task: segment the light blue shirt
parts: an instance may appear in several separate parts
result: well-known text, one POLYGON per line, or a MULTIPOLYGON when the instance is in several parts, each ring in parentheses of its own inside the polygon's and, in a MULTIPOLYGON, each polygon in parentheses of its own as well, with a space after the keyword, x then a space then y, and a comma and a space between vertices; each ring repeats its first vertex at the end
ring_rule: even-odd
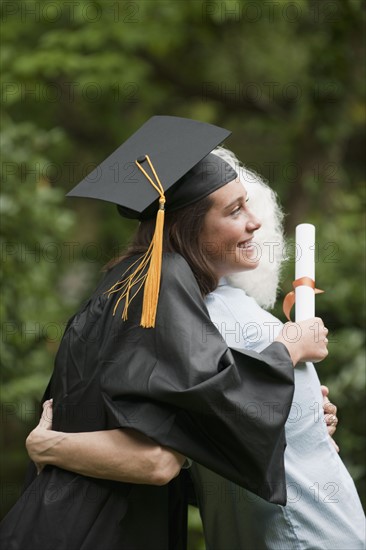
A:
MULTIPOLYGON (((286 507, 271 504, 197 464, 192 466, 192 473, 198 493, 206 540, 207 550, 328 550, 359 550, 365 548, 365 522, 362 507, 353 481, 330 440, 324 420, 320 383, 315 369, 312 363, 297 365, 295 371, 295 392, 293 402, 286 425, 287 446, 285 456, 288 499, 286 507)), ((259 351, 264 350, 282 329, 282 323, 272 315, 264 310, 242 290, 230 287, 223 279, 222 284, 206 298, 206 302, 211 318, 230 347, 259 351)))

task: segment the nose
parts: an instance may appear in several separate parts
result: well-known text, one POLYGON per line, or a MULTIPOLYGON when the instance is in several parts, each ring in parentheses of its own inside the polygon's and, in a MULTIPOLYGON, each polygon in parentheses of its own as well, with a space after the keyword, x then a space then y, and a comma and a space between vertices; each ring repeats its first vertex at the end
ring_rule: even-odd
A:
POLYGON ((254 214, 250 212, 250 214, 246 224, 246 227, 247 231, 253 232, 261 227, 261 223, 258 219, 254 214))

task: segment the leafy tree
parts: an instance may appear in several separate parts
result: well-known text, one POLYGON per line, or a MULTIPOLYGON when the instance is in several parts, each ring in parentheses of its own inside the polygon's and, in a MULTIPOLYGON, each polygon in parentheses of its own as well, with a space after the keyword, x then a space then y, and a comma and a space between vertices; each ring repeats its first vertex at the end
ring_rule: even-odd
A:
POLYGON ((19 459, 24 466, 24 457, 12 447, 11 434, 17 430, 16 416, 24 423, 35 422, 35 403, 40 397, 40 392, 47 384, 53 359, 63 328, 65 311, 76 305, 71 294, 62 291, 60 278, 68 235, 73 223, 73 215, 62 206, 62 190, 52 189, 44 171, 48 163, 47 155, 50 148, 57 148, 62 138, 62 132, 56 128, 49 131, 40 130, 30 121, 15 125, 10 118, 5 118, 1 140, 2 160, 1 225, 1 245, 2 267, 1 277, 4 288, 0 309, 1 321, 1 366, 2 378, 1 397, 2 415, 6 430, 4 442, 11 450, 4 468, 19 474, 19 459))

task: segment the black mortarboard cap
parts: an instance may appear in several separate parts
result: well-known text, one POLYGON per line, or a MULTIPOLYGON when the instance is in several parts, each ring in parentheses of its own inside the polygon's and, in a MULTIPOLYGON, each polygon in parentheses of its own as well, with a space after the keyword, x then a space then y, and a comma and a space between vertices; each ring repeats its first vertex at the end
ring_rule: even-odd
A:
POLYGON ((158 302, 162 262, 162 250, 165 209, 171 211, 191 204, 207 196, 236 178, 237 174, 228 163, 210 152, 230 135, 229 131, 210 124, 184 118, 165 116, 155 116, 150 119, 73 189, 67 196, 89 197, 117 203, 120 214, 128 218, 148 219, 156 214, 155 231, 148 249, 131 274, 119 281, 110 289, 109 293, 120 293, 114 312, 123 298, 125 302, 122 318, 126 320, 133 287, 144 288, 144 292, 141 325, 146 328, 154 327, 158 302))
POLYGON ((128 218, 145 219, 154 215, 158 208, 158 194, 135 163, 136 159, 151 176, 151 169, 144 156, 148 155, 162 185, 166 198, 166 210, 170 211, 190 204, 206 196, 235 178, 237 174, 226 162, 216 156, 208 154, 232 133, 228 130, 209 124, 194 120, 170 116, 154 116, 149 120, 76 186, 66 196, 88 197, 116 203, 120 214, 128 218))

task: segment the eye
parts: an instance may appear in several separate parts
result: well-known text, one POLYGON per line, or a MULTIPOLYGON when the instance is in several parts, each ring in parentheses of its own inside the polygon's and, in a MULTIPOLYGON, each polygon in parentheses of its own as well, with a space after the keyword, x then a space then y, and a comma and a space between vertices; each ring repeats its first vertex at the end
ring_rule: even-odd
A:
POLYGON ((239 214, 239 211, 240 213, 242 207, 241 206, 237 206, 231 213, 231 216, 235 216, 235 215, 239 214))

